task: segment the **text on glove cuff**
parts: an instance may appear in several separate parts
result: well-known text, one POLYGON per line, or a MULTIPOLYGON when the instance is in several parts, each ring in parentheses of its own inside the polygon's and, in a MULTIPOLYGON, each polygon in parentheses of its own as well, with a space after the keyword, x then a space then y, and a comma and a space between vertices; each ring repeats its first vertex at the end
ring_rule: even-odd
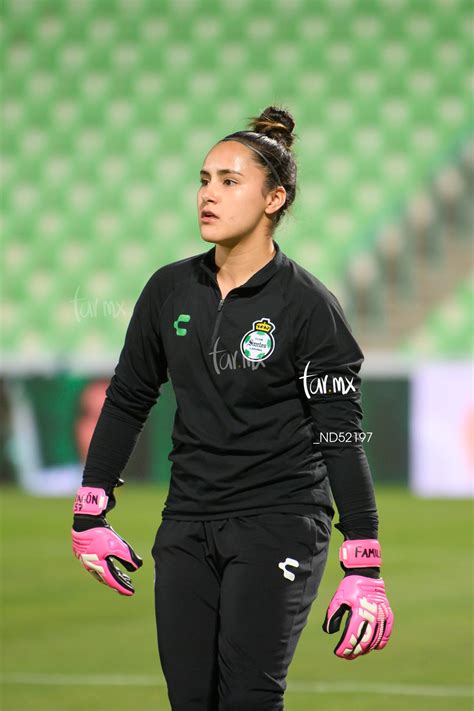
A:
POLYGON ((345 567, 354 568, 381 566, 381 549, 379 541, 375 539, 363 539, 361 540, 347 540, 342 543, 339 550, 339 559, 345 567))
POLYGON ((92 487, 80 487, 77 492, 74 504, 74 514, 79 514, 100 515, 106 507, 108 502, 108 497, 104 489, 92 487))

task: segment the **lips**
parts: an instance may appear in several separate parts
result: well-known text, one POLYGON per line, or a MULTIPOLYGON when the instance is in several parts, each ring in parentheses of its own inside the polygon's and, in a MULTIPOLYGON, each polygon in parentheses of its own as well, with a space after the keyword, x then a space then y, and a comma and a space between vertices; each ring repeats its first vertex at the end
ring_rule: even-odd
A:
POLYGON ((207 210, 203 210, 201 213, 201 218, 212 217, 218 219, 218 216, 214 213, 211 211, 207 210))

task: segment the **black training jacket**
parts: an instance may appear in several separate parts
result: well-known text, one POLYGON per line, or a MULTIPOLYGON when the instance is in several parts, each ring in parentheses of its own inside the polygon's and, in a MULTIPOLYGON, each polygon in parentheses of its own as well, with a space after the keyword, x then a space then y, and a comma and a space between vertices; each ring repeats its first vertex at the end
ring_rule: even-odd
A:
POLYGON ((331 489, 338 509, 341 530, 350 537, 377 537, 378 520, 370 470, 360 438, 362 418, 359 370, 364 358, 335 296, 312 274, 283 253, 274 239, 275 256, 244 284, 231 290, 223 300, 216 278, 215 249, 162 266, 149 278, 134 308, 125 339, 90 446, 82 484, 110 488, 116 484, 164 382, 171 380, 177 403, 172 439, 170 487, 162 514, 164 518, 203 520, 276 511, 314 515, 325 506, 332 517, 331 489))

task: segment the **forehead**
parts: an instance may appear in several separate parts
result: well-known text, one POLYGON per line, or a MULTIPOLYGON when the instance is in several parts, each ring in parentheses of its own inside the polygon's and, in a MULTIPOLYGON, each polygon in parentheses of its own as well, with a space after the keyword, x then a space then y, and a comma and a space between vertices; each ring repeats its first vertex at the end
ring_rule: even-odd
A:
POLYGON ((224 169, 236 170, 244 174, 252 174, 259 171, 259 167, 254 161, 251 149, 239 142, 235 141, 226 141, 216 144, 208 153, 203 162, 202 169, 212 173, 224 169))

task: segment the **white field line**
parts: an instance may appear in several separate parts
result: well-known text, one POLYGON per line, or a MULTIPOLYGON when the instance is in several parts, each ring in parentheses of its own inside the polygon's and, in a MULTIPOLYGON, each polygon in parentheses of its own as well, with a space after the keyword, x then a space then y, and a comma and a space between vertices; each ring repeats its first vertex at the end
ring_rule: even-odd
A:
MULTIPOLYGON (((292 693, 338 694, 365 693, 398 696, 433 697, 444 697, 448 698, 459 697, 471 697, 473 690, 470 686, 428 685, 418 685, 399 683, 357 683, 288 681, 287 690, 292 693)), ((4 684, 63 686, 117 686, 166 687, 165 678, 158 676, 134 675, 95 675, 73 674, 35 674, 10 672, 2 674, 1 678, 4 684)))

